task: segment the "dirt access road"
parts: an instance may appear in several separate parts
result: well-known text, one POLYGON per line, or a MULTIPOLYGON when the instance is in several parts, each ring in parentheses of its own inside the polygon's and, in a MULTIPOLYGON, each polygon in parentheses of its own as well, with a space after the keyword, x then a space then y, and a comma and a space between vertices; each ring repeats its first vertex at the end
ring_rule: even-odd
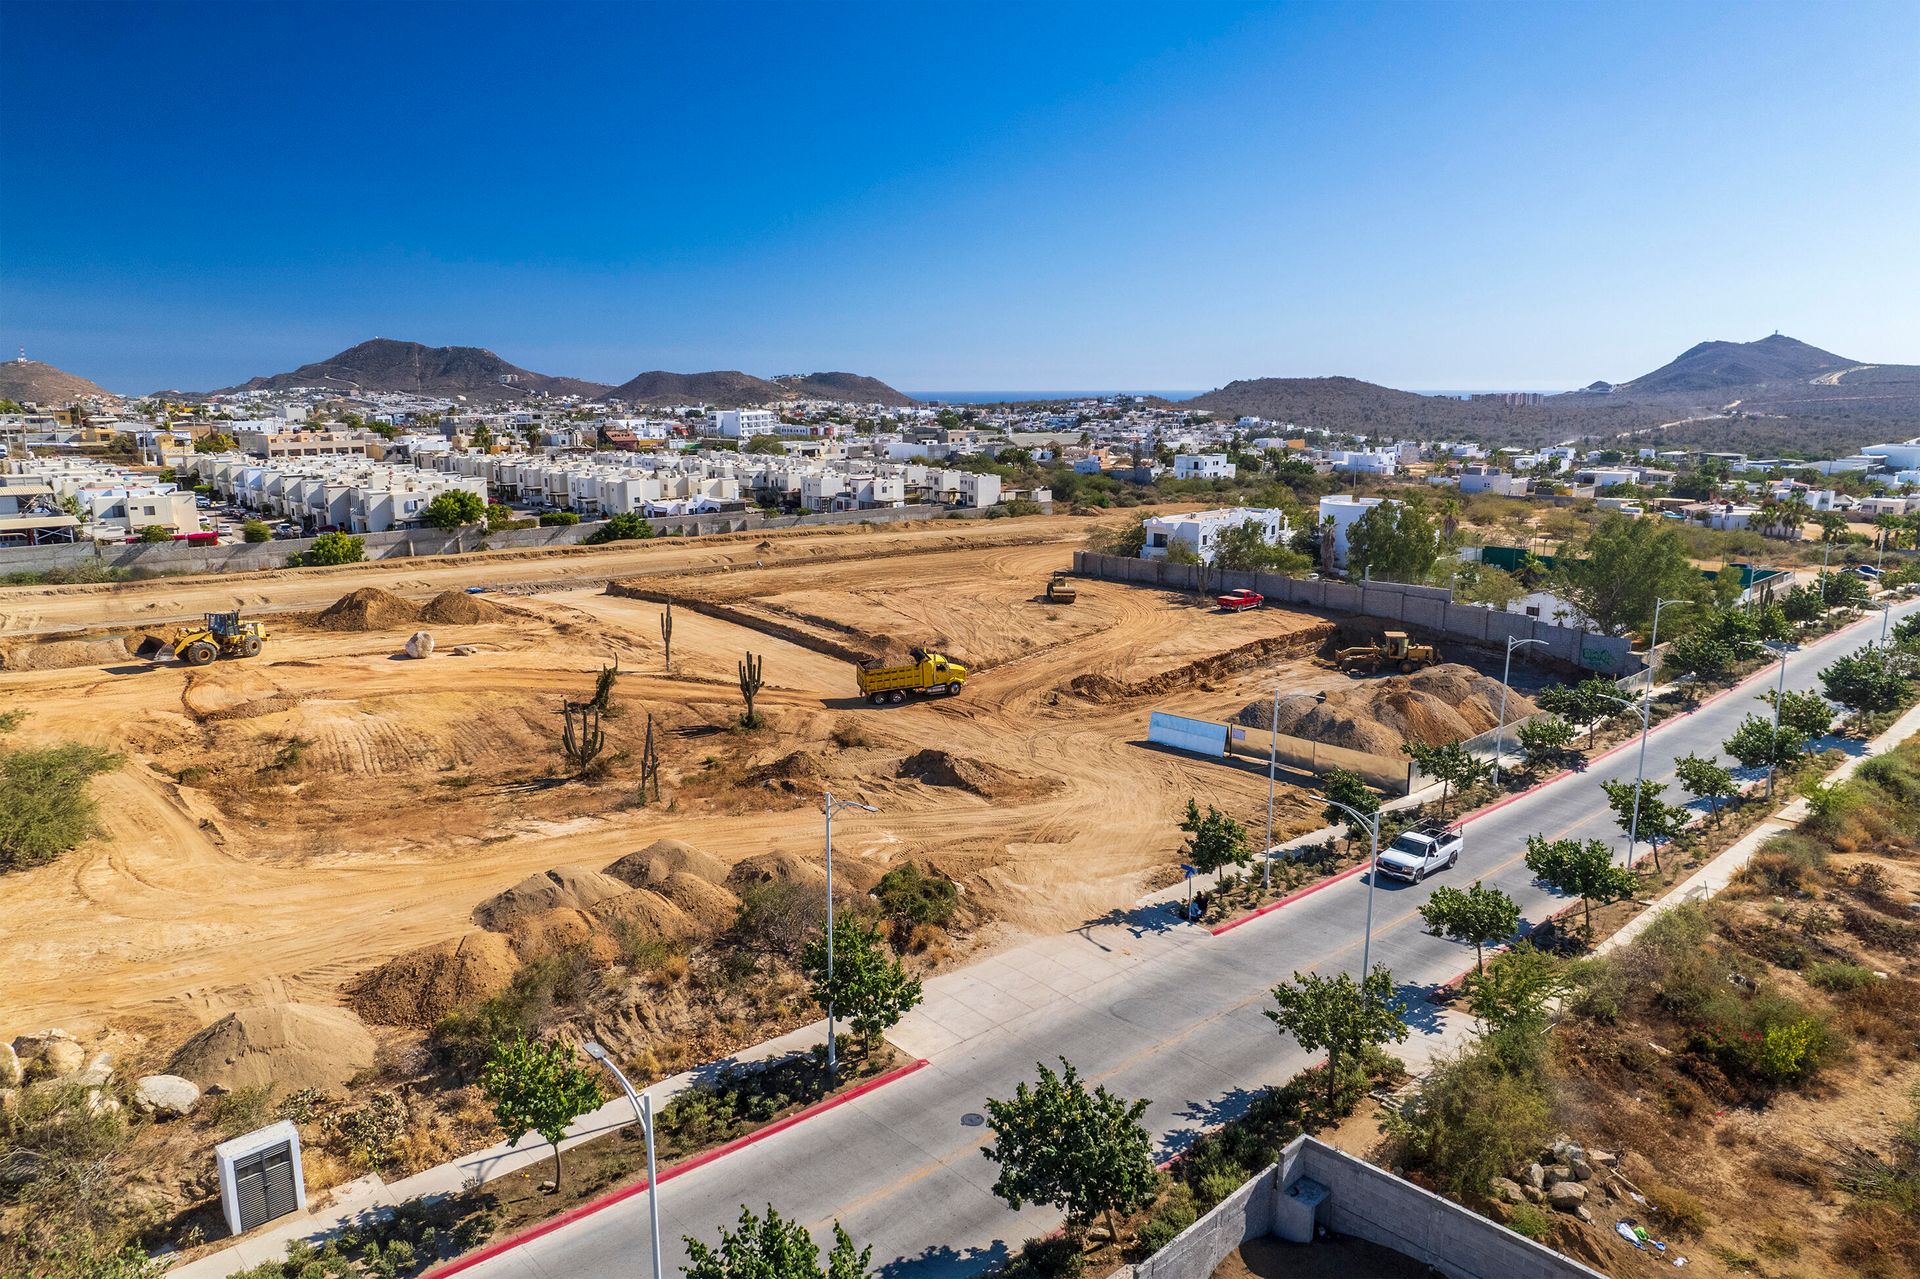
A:
MULTIPOLYGON (((1052 606, 1040 594, 1088 522, 1043 519, 792 536, 774 552, 698 542, 504 564, 523 583, 638 562, 648 582, 733 604, 737 617, 676 609, 672 671, 663 670, 657 603, 584 588, 494 597, 484 624, 433 628, 442 653, 426 663, 395 660, 411 624, 378 631, 329 631, 283 617, 264 656, 190 672, 170 663, 0 673, 0 697, 30 707, 23 745, 78 738, 128 752, 128 766, 96 783, 104 834, 54 865, 0 879, 0 905, 33 927, 0 930, 9 1025, 111 1026, 167 1043, 237 1006, 290 999, 332 1004, 349 979, 399 952, 467 931, 475 904, 530 874, 562 863, 599 867, 662 836, 684 839, 731 861, 773 850, 818 856, 820 791, 864 795, 883 811, 836 829, 836 862, 870 874, 906 858, 932 862, 996 923, 982 941, 1076 926, 1133 901, 1148 874, 1178 859, 1177 813, 1195 795, 1257 824, 1264 818, 1265 777, 1145 748, 1147 710, 1163 706, 1222 717, 1280 674, 1298 688, 1340 679, 1304 661, 1328 623, 1282 610, 1223 616, 1188 598, 1100 582, 1082 583, 1079 604, 1052 606), (856 695, 851 666, 818 643, 940 643, 976 670, 963 696, 874 709, 856 695), (594 673, 614 659, 620 666, 606 777, 590 784, 557 775, 557 704, 591 691, 594 673), (647 715, 655 716, 671 810, 634 804, 637 759, 647 715), (749 650, 765 660, 764 730, 739 733, 736 663, 749 650), (767 565, 705 576, 661 569, 710 567, 730 560, 767 565)), ((260 610, 312 604, 375 583, 415 595, 476 579, 500 581, 504 563, 490 555, 471 565, 407 562, 323 572, 36 593, 33 616, 103 627, 107 603, 191 612, 245 593, 260 610)), ((1281 833, 1316 824, 1317 804, 1283 787, 1281 833)))

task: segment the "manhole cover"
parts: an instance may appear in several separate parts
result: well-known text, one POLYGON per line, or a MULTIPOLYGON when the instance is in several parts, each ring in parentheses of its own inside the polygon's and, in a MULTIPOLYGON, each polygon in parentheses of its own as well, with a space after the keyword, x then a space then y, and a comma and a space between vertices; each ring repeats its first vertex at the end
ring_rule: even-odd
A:
POLYGON ((986 1118, 978 1112, 969 1112, 962 1115, 960 1121, 963 1126, 974 1127, 983 1126, 986 1118))

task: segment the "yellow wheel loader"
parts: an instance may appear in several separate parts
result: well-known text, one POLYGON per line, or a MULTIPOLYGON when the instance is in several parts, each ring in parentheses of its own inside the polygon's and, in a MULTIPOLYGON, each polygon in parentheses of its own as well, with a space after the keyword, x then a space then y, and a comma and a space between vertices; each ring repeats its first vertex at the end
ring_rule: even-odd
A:
POLYGON ((165 652, 171 652, 176 659, 190 666, 205 666, 220 657, 254 657, 260 653, 268 636, 267 628, 259 621, 243 621, 237 612, 205 614, 202 623, 183 626, 166 635, 148 634, 140 643, 137 656, 155 659, 165 652))

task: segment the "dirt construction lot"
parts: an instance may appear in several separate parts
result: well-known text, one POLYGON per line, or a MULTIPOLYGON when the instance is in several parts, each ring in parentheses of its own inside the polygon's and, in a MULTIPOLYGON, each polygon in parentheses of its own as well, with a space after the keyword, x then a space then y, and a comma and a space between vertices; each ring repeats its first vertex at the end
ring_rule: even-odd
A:
MULTIPOLYGON (((847 815, 836 825, 836 853, 855 875, 911 858, 947 873, 992 926, 981 939, 1072 927, 1132 902, 1151 875, 1178 859, 1178 816, 1190 795, 1222 805, 1260 831, 1267 783, 1259 772, 1182 758, 1143 745, 1150 709, 1225 717, 1274 684, 1305 691, 1346 683, 1307 660, 1331 627, 1323 619, 1276 609, 1226 616, 1184 596, 1083 581, 1075 605, 1047 604, 1044 584, 1086 534, 1088 520, 1038 518, 649 544, 605 552, 467 557, 227 579, 178 579, 110 588, 0 588, 0 647, 65 626, 116 634, 240 599, 274 629, 264 655, 195 669, 131 659, 53 669, 0 669, 0 704, 29 710, 15 745, 79 739, 127 752, 127 766, 94 782, 104 833, 53 865, 0 878, 4 1028, 116 1029, 171 1043, 236 1007, 289 1001, 335 1005, 355 977, 401 952, 471 931, 475 904, 550 866, 601 867, 660 838, 682 839, 729 862, 776 851, 818 858, 821 792, 863 797, 881 812, 847 815), (874 708, 857 695, 850 656, 919 644, 941 647, 973 670, 963 694, 874 708), (602 666, 619 664, 602 774, 573 779, 558 750, 562 699, 586 699, 602 666), (528 591, 485 594, 466 623, 412 620, 426 596, 474 582, 528 591), (397 592, 386 617, 321 625, 315 611, 361 587, 397 592), (737 663, 749 650, 764 659, 763 729, 741 731, 737 663), (662 763, 663 805, 638 803, 639 765, 650 715, 662 763), (659 595, 675 597, 671 671, 663 669, 659 595), (409 634, 426 628, 438 646, 426 661, 398 656, 409 634)), ((1319 824, 1313 797, 1283 787, 1280 835, 1319 824)))

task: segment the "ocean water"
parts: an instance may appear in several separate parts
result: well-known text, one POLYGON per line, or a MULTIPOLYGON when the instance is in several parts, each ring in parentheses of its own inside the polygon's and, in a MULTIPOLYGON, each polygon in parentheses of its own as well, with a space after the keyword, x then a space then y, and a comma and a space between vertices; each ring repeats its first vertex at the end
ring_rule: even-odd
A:
POLYGON ((1183 400, 1205 393, 1200 390, 1030 390, 975 391, 907 391, 908 395, 919 401, 958 404, 990 404, 1010 402, 1072 400, 1105 397, 1115 395, 1156 396, 1173 401, 1183 400))

